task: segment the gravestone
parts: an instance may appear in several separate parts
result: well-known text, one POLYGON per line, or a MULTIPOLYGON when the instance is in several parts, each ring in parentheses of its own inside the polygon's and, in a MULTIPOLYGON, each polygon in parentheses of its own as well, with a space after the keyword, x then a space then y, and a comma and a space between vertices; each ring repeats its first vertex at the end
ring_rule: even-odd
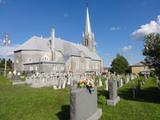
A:
POLYGON ((100 77, 98 81, 99 87, 103 86, 101 78, 100 77))
POLYGON ((120 82, 122 88, 123 85, 123 79, 121 77, 120 82))
POLYGON ((108 79, 105 80, 105 86, 107 92, 108 90, 108 79))
POLYGON ((67 82, 67 85, 70 86, 71 84, 71 75, 69 74, 67 82))
POLYGON ((55 90, 58 89, 56 85, 53 85, 53 89, 55 90))
POLYGON ((115 106, 120 100, 120 98, 117 94, 117 81, 115 80, 110 80, 109 83, 109 99, 107 100, 107 104, 113 106, 115 106))
POLYGON ((110 80, 111 76, 111 73, 109 71, 108 73, 108 77, 110 80))
POLYGON ((134 79, 134 75, 132 74, 130 74, 130 79, 133 80, 134 79))
POLYGON ((119 86, 117 85, 119 88, 123 86, 123 79, 121 78, 118 80, 119 86))
POLYGON ((73 89, 72 87, 70 95, 70 120, 98 120, 102 114, 102 110, 97 108, 97 89, 95 89, 91 94, 87 88, 81 88, 79 89, 75 88, 73 89))
POLYGON ((8 80, 9 79, 12 79, 13 75, 12 72, 9 72, 7 75, 8 80))
POLYGON ((130 78, 128 74, 126 77, 126 82, 128 83, 130 80, 130 78))
POLYGON ((64 89, 66 85, 66 81, 67 80, 63 79, 62 88, 64 89))

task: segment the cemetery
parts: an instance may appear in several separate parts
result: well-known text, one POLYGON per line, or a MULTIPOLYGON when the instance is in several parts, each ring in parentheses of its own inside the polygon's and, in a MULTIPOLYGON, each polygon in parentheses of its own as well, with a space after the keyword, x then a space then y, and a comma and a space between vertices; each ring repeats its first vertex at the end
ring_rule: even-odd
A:
POLYGON ((139 1, 108 1, 98 2, 92 1, 89 6, 86 0, 86 11, 84 15, 84 1, 75 1, 69 2, 65 0, 43 1, 22 1, 14 3, 12 0, 0 0, 0 10, 3 12, 0 15, 1 20, 0 25, 0 37, 3 36, 0 40, 0 63, 0 120, 160 120, 160 15, 158 15, 156 20, 152 20, 148 23, 141 25, 136 31, 137 26, 150 19, 148 16, 152 17, 154 12, 160 12, 160 8, 158 3, 146 1, 142 3, 139 1), (143 40, 142 42, 128 41, 132 39, 143 40), (85 26, 81 27, 85 16, 85 26), (91 18, 93 16, 93 30, 92 29, 91 18), (45 31, 51 28, 50 34, 45 31), (91 17, 90 14, 95 13, 91 17), (90 8, 92 8, 90 13, 90 8), (95 35, 93 31, 95 30, 95 35))
MULTIPOLYGON (((92 80, 93 76, 87 75, 81 76, 81 80, 77 81, 72 84, 72 80, 76 77, 71 77, 69 82, 67 77, 65 82, 58 84, 61 80, 59 79, 56 83, 52 83, 53 81, 44 82, 48 80, 44 78, 43 82, 40 81, 35 84, 31 84, 35 80, 29 81, 27 77, 25 84, 19 84, 13 85, 13 80, 10 80, 1 76, 0 79, 0 115, 2 119, 15 120, 19 118, 26 120, 30 119, 37 120, 41 119, 56 120, 99 120, 132 120, 143 119, 147 120, 158 119, 160 118, 160 114, 158 114, 160 111, 160 97, 157 85, 156 79, 152 77, 149 77, 146 79, 142 76, 129 75, 123 76, 112 74, 108 74, 108 76, 102 76, 96 77, 96 80, 94 81, 95 85, 94 86, 92 80), (135 88, 135 94, 134 91, 134 86, 135 88), (129 80, 127 83, 127 78, 129 80), (42 86, 41 84, 45 84, 42 86)), ((63 73, 60 77, 64 77, 63 73)), ((50 77, 50 79, 54 76, 50 77)))

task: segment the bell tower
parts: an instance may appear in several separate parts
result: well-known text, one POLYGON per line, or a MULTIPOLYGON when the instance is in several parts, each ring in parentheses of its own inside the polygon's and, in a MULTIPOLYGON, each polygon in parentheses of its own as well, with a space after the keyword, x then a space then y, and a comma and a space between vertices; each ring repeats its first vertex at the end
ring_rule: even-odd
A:
POLYGON ((86 17, 85 32, 83 34, 83 39, 82 44, 90 49, 92 52, 96 52, 95 43, 94 34, 92 32, 90 23, 89 12, 88 7, 87 6, 86 13, 86 17))

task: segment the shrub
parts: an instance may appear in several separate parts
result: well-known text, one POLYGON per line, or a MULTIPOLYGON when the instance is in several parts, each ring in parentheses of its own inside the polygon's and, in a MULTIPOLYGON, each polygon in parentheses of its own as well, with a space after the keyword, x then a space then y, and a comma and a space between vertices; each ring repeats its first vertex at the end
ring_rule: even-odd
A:
POLYGON ((102 95, 100 95, 99 98, 98 102, 103 105, 107 104, 106 103, 106 97, 102 95))

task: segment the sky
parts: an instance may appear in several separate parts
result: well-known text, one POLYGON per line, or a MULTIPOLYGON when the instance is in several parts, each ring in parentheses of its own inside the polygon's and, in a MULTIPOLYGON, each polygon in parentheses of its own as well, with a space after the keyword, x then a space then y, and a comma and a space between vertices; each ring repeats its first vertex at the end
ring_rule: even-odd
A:
MULTIPOLYGON (((160 0, 88 0, 88 4, 91 23, 92 31, 94 33, 95 37, 97 51, 104 60, 105 65, 109 66, 118 53, 122 54, 126 57, 130 64, 136 63, 144 59, 142 54, 143 44, 143 39, 145 35, 153 32, 160 33, 160 0)), ((9 34, 11 42, 8 55, 10 55, 15 48, 26 41, 33 36, 38 36, 49 37, 51 32, 51 28, 55 28, 56 32, 56 36, 75 43, 81 43, 82 39, 82 34, 85 29, 86 7, 86 0, 0 0, 0 56, 3 57, 3 52, 2 40, 5 33, 9 34)))

